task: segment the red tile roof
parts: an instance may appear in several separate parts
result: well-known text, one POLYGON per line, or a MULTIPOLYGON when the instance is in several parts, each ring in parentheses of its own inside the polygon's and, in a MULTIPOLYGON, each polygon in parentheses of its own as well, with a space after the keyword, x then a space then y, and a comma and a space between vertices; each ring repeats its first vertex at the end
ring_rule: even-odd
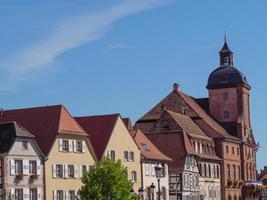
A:
POLYGON ((111 114, 109 115, 90 116, 76 117, 75 118, 77 121, 89 135, 94 149, 97 157, 100 160, 102 157, 112 133, 119 115, 120 114, 111 114))
POLYGON ((161 152, 159 150, 144 134, 141 130, 134 130, 132 134, 133 137, 135 141, 141 152, 142 157, 146 160, 157 160, 168 161, 172 161, 172 159, 165 155, 161 152), (145 144, 147 148, 147 151, 144 147, 145 144))
POLYGON ((56 137, 59 133, 66 134, 82 135, 87 136, 86 132, 82 129, 72 116, 68 113, 67 109, 62 105, 53 105, 55 106, 50 106, 27 108, 3 111, 3 115, 0 119, 0 122, 4 122, 15 121, 17 122, 35 136, 37 142, 40 148, 45 155, 48 155, 50 149, 56 137))
POLYGON ((139 128, 144 131, 147 132, 152 128, 153 124, 152 122, 157 120, 160 116, 161 115, 162 105, 164 105, 170 110, 176 112, 178 112, 178 107, 179 102, 176 102, 178 97, 181 97, 188 107, 192 109, 193 113, 191 113, 191 117, 196 118, 202 119, 209 128, 210 129, 214 131, 212 132, 218 136, 215 137, 220 137, 237 140, 238 138, 232 136, 216 121, 202 108, 200 106, 192 97, 180 91, 173 90, 170 94, 161 101, 142 117, 138 120, 135 126, 135 128, 139 128))
POLYGON ((184 170, 185 162, 186 157, 188 154, 195 155, 193 148, 190 143, 188 137, 184 132, 185 131, 179 131, 181 132, 156 133, 146 134, 146 135, 155 146, 163 153, 169 157, 173 160, 172 162, 168 162, 170 172, 180 172, 184 170))

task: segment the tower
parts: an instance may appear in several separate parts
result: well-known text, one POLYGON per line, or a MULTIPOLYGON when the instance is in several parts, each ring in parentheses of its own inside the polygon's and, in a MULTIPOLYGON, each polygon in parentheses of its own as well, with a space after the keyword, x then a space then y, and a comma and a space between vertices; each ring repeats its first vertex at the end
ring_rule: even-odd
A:
POLYGON ((229 48, 225 37, 223 48, 219 51, 220 66, 213 71, 210 75, 208 81, 207 87, 209 95, 209 106, 210 114, 228 130, 228 132, 234 136, 236 136, 245 141, 251 133, 250 115, 249 98, 249 94, 251 88, 247 81, 245 76, 236 68, 234 67, 233 56, 233 52, 229 48))

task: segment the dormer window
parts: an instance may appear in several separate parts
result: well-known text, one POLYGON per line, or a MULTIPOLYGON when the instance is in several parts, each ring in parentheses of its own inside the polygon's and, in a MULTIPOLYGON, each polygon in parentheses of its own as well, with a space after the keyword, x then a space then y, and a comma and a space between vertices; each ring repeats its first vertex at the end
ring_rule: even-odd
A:
POLYGON ((228 57, 224 57, 224 65, 229 65, 229 58, 228 57))
POLYGON ((230 116, 229 111, 224 111, 224 119, 229 119, 230 116))

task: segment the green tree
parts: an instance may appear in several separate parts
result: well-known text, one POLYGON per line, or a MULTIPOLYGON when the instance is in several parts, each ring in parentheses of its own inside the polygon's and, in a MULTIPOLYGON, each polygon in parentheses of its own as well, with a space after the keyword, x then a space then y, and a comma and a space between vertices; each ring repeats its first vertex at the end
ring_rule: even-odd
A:
POLYGON ((82 179, 83 184, 81 188, 78 193, 80 200, 132 200, 133 198, 131 193, 132 185, 131 181, 128 180, 127 175, 127 171, 125 167, 121 163, 121 161, 113 161, 107 158, 103 158, 99 164, 94 165, 86 175, 82 179))

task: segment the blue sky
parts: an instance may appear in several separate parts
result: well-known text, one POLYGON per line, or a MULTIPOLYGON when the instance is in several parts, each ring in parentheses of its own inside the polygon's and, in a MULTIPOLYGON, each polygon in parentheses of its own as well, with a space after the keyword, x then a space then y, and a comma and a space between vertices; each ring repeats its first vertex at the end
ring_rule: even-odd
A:
POLYGON ((1 82, 0 86, 1 106, 5 109, 57 104, 63 104, 75 115, 117 113, 130 117, 135 121, 172 90, 172 85, 175 81, 180 84, 183 91, 195 97, 207 97, 207 91, 205 87, 209 73, 219 65, 218 52, 222 46, 224 33, 226 30, 229 46, 234 52, 235 66, 246 75, 248 80, 252 87, 251 96, 251 107, 253 127, 255 136, 261 147, 258 153, 258 169, 267 164, 266 160, 267 146, 266 106, 267 90, 267 62, 266 58, 267 44, 266 9, 267 5, 266 1, 238 0, 215 1, 211 0, 202 1, 188 0, 184 1, 166 0, 87 1, 83 0, 69 1, 63 0, 42 2, 31 0, 19 1, 19 0, 0 2, 0 74, 1 82))

